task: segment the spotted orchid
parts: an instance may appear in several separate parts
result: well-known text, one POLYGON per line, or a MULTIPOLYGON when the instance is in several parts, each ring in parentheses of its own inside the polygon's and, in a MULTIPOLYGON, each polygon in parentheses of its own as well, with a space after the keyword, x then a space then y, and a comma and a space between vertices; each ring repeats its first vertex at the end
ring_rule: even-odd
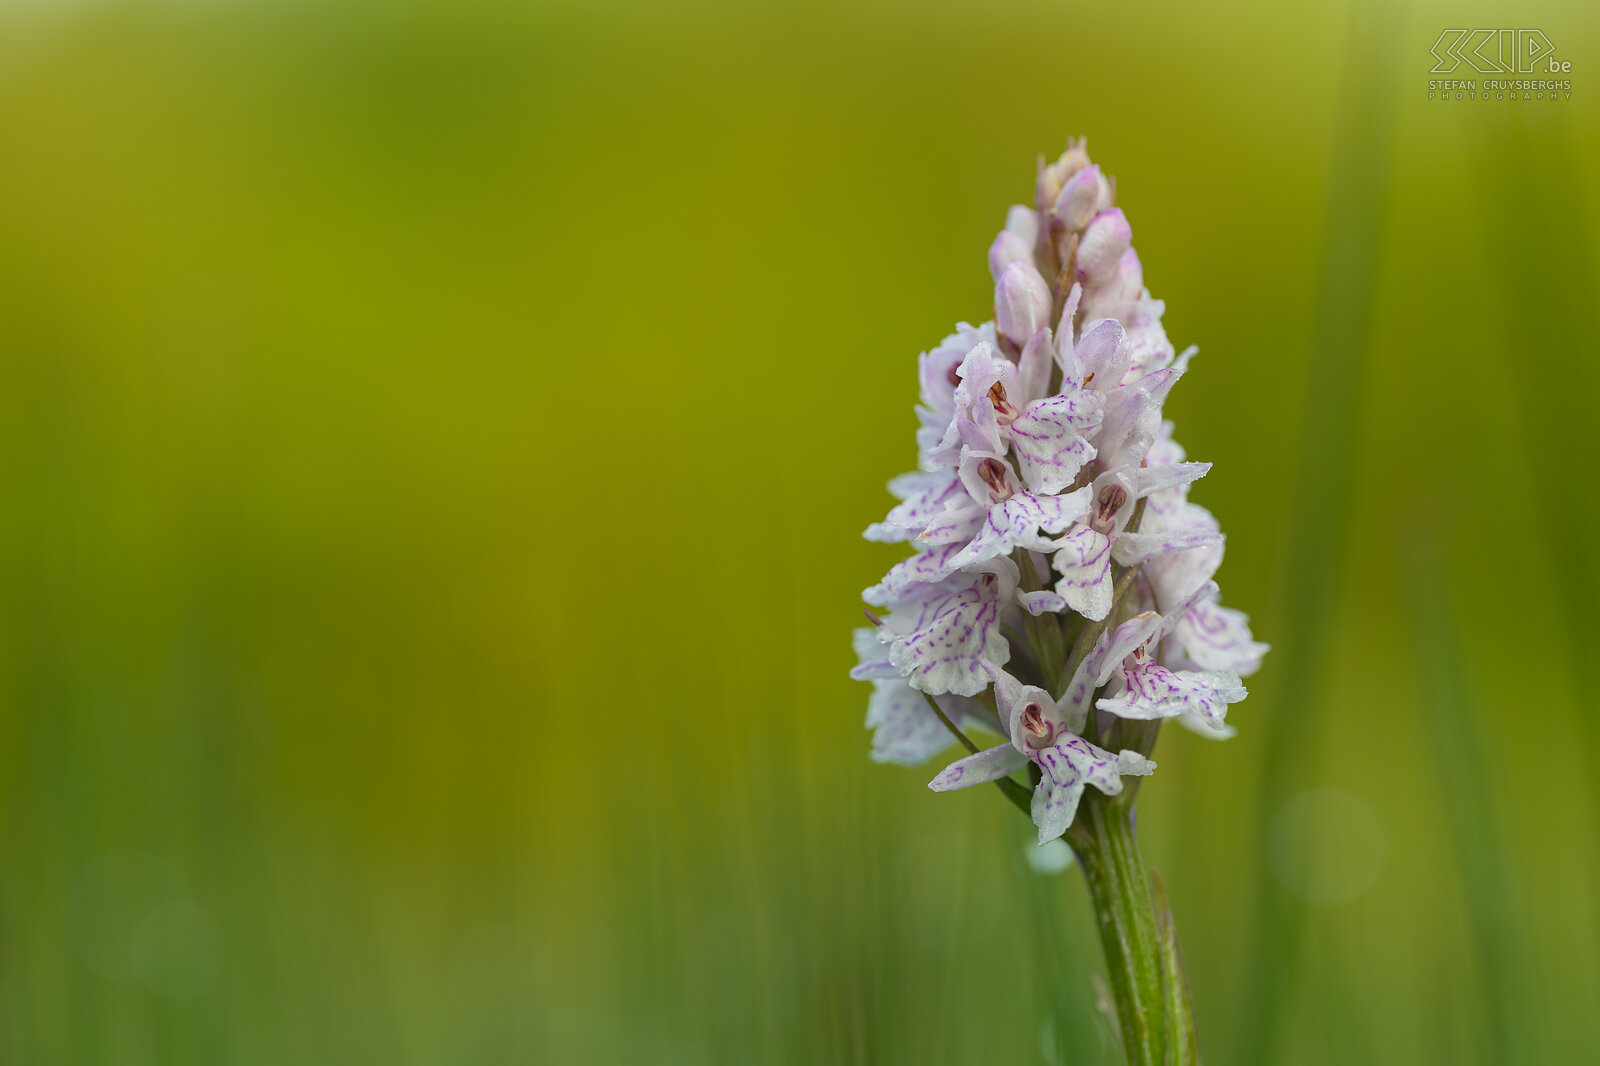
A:
POLYGON ((871 541, 908 544, 912 552, 863 593, 871 626, 856 630, 857 678, 872 682, 867 718, 874 760, 917 766, 958 740, 969 752, 934 775, 929 788, 944 793, 992 783, 1033 820, 1039 846, 1065 839, 1090 883, 1129 1063, 1192 1062, 1193 1033, 1167 1035, 1167 1019, 1192 1018, 1175 949, 1170 918, 1155 915, 1133 831, 1132 804, 1164 722, 1171 719, 1207 737, 1229 737, 1228 710, 1246 696, 1241 678, 1257 670, 1268 647, 1254 640, 1245 614, 1220 605, 1216 576, 1226 543, 1216 518, 1188 495, 1212 465, 1188 460, 1162 410, 1188 369, 1195 349, 1178 353, 1163 328, 1164 304, 1149 294, 1128 217, 1115 202, 1115 186, 1078 142, 1036 172, 1034 206, 1013 206, 988 250, 994 319, 976 326, 965 323, 920 357, 916 469, 888 482, 896 504, 863 534, 871 541), (981 747, 972 734, 993 735, 998 742, 981 747))
POLYGON ((908 763, 932 755, 950 731, 929 701, 956 727, 998 730, 1009 742, 970 755, 934 778, 938 791, 1004 778, 1028 768, 1042 839, 1055 839, 1071 824, 1085 786, 1115 796, 1124 776, 1149 774, 1153 723, 1172 717, 1214 736, 1226 731, 1225 712, 1245 692, 1237 679, 1257 668, 1266 648, 1252 639, 1245 616, 1218 604, 1213 577, 1222 557, 1223 536, 1211 513, 1188 500, 1189 488, 1212 467, 1186 458, 1161 410, 1194 353, 1178 354, 1162 327, 1163 304, 1149 295, 1128 218, 1115 202, 1114 185, 1078 143, 1038 172, 1034 207, 1013 206, 988 251, 995 317, 979 325, 962 324, 919 358, 918 469, 889 482, 897 503, 864 533, 872 541, 909 544, 914 551, 863 594, 876 613, 857 639, 863 662, 855 673, 875 685, 869 716, 875 758, 908 763))

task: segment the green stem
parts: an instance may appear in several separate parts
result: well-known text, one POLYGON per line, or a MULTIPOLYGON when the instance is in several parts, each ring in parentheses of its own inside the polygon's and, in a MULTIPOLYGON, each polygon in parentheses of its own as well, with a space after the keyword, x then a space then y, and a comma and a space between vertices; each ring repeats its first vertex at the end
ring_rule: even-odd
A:
POLYGON ((1159 870, 1151 869, 1152 893, 1162 945, 1162 960, 1166 999, 1166 1019, 1169 1044, 1167 1059, 1168 1066, 1199 1066, 1201 1061, 1195 1024, 1192 997, 1170 906, 1159 870))
POLYGON ((1070 837, 1086 879, 1097 921, 1128 1066, 1167 1066, 1167 1005, 1163 975, 1163 940, 1144 866, 1137 845, 1130 804, 1121 797, 1106 797, 1090 790, 1082 799, 1070 837))

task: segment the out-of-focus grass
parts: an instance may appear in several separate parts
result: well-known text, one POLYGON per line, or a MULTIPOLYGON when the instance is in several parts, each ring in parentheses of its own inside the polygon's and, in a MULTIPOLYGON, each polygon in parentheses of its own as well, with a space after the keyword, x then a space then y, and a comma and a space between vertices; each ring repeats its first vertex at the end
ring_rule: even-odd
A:
MULTIPOLYGON (((1333 182, 1344 8, 1110 9, 511 7, 352 3, 0 8, 0 105, 0 571, 7 589, 0 645, 0 1058, 7 1062, 927 1062, 1106 1060, 1110 1049, 1087 992, 1098 955, 1079 884, 1025 872, 1026 826, 991 795, 932 796, 922 774, 866 763, 862 687, 845 679, 857 594, 895 555, 854 538, 887 504, 881 481, 910 462, 914 353, 988 304, 983 252, 1008 203, 1027 197, 1033 155, 1079 132, 1112 174, 1175 340, 1203 350, 1168 407, 1192 456, 1218 464, 1196 493, 1230 531, 1224 590, 1267 640, 1286 640, 1287 498, 1316 469, 1347 471, 1349 530, 1325 622, 1329 670, 1312 713, 1270 659, 1226 746, 1173 734, 1141 799, 1141 837, 1173 896, 1209 1058, 1229 1063, 1264 1019, 1247 951, 1257 871, 1299 897, 1300 952, 1267 1059, 1313 1064, 1495 1061, 1460 1023, 1483 1012, 1481 872, 1458 862, 1436 691, 1419 663, 1406 559, 1421 498, 1497 786, 1487 791, 1521 908, 1503 915, 1531 981, 1505 1028, 1526 1061, 1580 1061, 1596 1032, 1594 749, 1579 669, 1595 623, 1570 605, 1574 558, 1593 550, 1582 403, 1593 359, 1576 308, 1592 296, 1599 124, 1588 98, 1512 111, 1426 103, 1427 44, 1468 13, 1421 5, 1402 29, 1393 154, 1375 276, 1362 417, 1300 456, 1319 272, 1333 182), (1254 839, 1268 721, 1309 712, 1325 723, 1300 750, 1263 848, 1254 839)), ((1595 15, 1570 5, 1525 13, 1578 63, 1595 15)))
MULTIPOLYGON (((1330 671, 1332 612, 1347 557, 1355 469, 1343 453, 1360 426, 1375 369, 1369 360, 1377 266, 1382 253, 1396 125, 1393 103, 1402 83, 1399 28, 1406 8, 1382 1, 1352 4, 1339 80, 1344 89, 1336 106, 1321 256, 1315 269, 1316 303, 1309 342, 1297 475, 1292 489, 1281 590, 1284 624, 1273 665, 1283 694, 1278 703, 1294 710, 1262 722, 1266 748, 1256 806, 1258 840, 1249 980, 1251 1009, 1240 1017, 1240 1062, 1264 1065, 1277 1060, 1283 1008, 1298 980, 1306 921, 1305 900, 1282 881, 1269 857, 1286 803, 1301 790, 1308 758, 1321 742, 1326 704, 1319 697, 1330 671)), ((1343 1052, 1348 1058, 1365 1058, 1370 1049, 1351 1047, 1343 1052)))

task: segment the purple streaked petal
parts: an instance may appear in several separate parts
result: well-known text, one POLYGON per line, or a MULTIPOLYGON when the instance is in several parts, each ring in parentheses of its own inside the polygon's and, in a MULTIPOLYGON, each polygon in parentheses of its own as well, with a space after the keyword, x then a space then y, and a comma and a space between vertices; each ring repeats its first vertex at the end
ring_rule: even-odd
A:
POLYGON ((1258 670, 1269 646, 1254 640, 1248 624, 1248 617, 1241 612, 1207 601, 1197 603, 1181 616, 1173 631, 1186 656, 1198 666, 1206 670, 1227 671, 1246 677, 1258 670))
POLYGON ((947 728, 932 711, 921 692, 914 690, 903 679, 874 680, 865 725, 873 731, 871 754, 873 761, 909 766, 918 766, 950 745, 953 739, 947 728))
POLYGON ((892 567, 880 583, 863 591, 862 597, 865 602, 876 605, 887 605, 892 601, 907 596, 915 585, 937 583, 957 568, 946 564, 961 549, 961 545, 953 543, 933 547, 919 552, 892 567))
POLYGON ((1067 607, 1066 600, 1057 593, 1049 590, 1041 590, 1030 592, 1020 592, 1017 597, 1020 604, 1030 615, 1037 616, 1046 613, 1063 613, 1067 607))
POLYGON ((1056 585, 1056 590, 1074 610, 1092 620, 1104 619, 1111 609, 1113 592, 1111 573, 1111 542, 1108 537, 1084 525, 1079 525, 1061 540, 1052 561, 1056 571, 1062 575, 1056 585))
POLYGON ((953 763, 938 774, 928 785, 931 790, 940 792, 962 789, 994 781, 1007 776, 1024 766, 1028 758, 1011 745, 1006 743, 975 753, 953 763))
POLYGON ((1222 544, 1224 539, 1220 532, 1204 527, 1192 527, 1184 529, 1149 532, 1123 532, 1116 539, 1113 555, 1118 564, 1128 566, 1144 562, 1154 557, 1222 544))
POLYGON ((1098 700, 1097 708, 1124 718, 1144 720, 1161 719, 1183 716, 1197 718, 1209 725, 1220 725, 1225 718, 1228 705, 1245 699, 1246 692, 1237 675, 1218 671, 1175 671, 1148 661, 1122 671, 1124 690, 1113 697, 1098 700))
POLYGON ((890 511, 883 522, 872 524, 863 534, 865 539, 883 542, 909 541, 922 533, 930 523, 946 514, 950 501, 963 501, 964 493, 955 471, 934 472, 917 472, 900 475, 889 482, 888 490, 902 502, 890 511))
POLYGON ((1097 393, 1077 392, 1043 399, 1028 405, 1006 430, 1016 451, 1022 475, 1032 492, 1048 494, 1059 493, 1072 483, 1084 465, 1095 457, 1097 451, 1088 439, 1099 427, 1103 417, 1104 401, 1097 393))
POLYGON ((1163 622, 1162 616, 1152 612, 1144 612, 1118 626, 1094 650, 1086 661, 1093 684, 1097 688, 1107 682, 1116 669, 1128 655, 1160 633, 1163 622))
POLYGON ((883 678, 899 678, 899 673, 889 661, 886 649, 879 639, 876 629, 871 627, 859 627, 852 631, 853 647, 858 659, 858 665, 850 669, 850 678, 858 680, 865 680, 883 678))
POLYGON ((969 697, 985 689, 990 681, 981 660, 1002 666, 1010 659, 1010 644, 1000 630, 1000 611, 1013 600, 1019 573, 1010 559, 1001 558, 988 562, 982 571, 955 574, 943 584, 931 587, 933 594, 928 600, 897 603, 878 637, 890 645, 889 660, 914 688, 933 694, 952 692, 969 697))
POLYGON ((1064 496, 1037 496, 1024 492, 1016 492, 1007 499, 989 508, 985 520, 967 547, 949 560, 952 567, 968 566, 992 558, 1009 555, 1018 547, 1039 551, 1050 550, 1057 545, 1047 537, 1061 533, 1086 515, 1089 501, 1089 490, 1085 488, 1064 496))
MULTIPOLYGON (((1075 735, 1066 734, 1051 747, 1036 752, 1034 758, 1041 770, 1041 779, 1035 790, 1032 811, 1039 833, 1039 843, 1043 844, 1062 835, 1073 820, 1085 786, 1092 785, 1107 795, 1116 795, 1123 789, 1120 766, 1126 763, 1134 773, 1147 773, 1154 769, 1153 762, 1146 768, 1140 763, 1102 749, 1075 735)), ((1126 751, 1123 755, 1137 755, 1126 751)))

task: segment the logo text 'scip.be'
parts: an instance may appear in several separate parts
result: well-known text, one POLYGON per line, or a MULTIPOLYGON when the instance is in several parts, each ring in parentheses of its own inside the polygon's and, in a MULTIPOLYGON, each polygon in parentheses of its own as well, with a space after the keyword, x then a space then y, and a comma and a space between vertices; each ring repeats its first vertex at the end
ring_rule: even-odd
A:
POLYGON ((1428 50, 1434 61, 1431 74, 1456 74, 1455 78, 1429 80, 1429 100, 1470 100, 1551 101, 1571 98, 1571 78, 1571 61, 1556 57, 1556 47, 1541 29, 1445 29, 1428 50), (1471 75, 1553 75, 1557 77, 1499 77, 1477 78, 1471 75))

